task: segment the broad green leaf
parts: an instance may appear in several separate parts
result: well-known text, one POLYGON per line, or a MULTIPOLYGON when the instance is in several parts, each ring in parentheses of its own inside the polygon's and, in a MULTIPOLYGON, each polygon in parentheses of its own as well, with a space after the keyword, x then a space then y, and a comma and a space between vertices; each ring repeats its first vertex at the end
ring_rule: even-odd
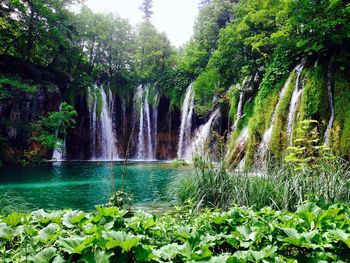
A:
POLYGON ((70 228, 74 228, 75 225, 80 223, 85 217, 86 215, 84 212, 80 211, 69 211, 65 213, 62 218, 62 224, 67 227, 70 228))
POLYGON ((347 245, 349 249, 350 247, 350 234, 347 233, 341 229, 338 229, 334 230, 330 230, 329 232, 337 239, 341 241, 347 245))
POLYGON ((21 221, 21 219, 23 215, 16 211, 13 212, 9 215, 7 217, 3 218, 3 222, 7 223, 10 226, 17 226, 21 221))
POLYGON ((57 240, 56 244, 58 244, 62 250, 72 254, 82 254, 83 251, 87 248, 93 245, 92 242, 94 238, 92 237, 79 237, 65 238, 61 238, 61 237, 57 240))
POLYGON ((59 234, 59 225, 55 224, 56 223, 51 223, 46 227, 42 229, 38 232, 38 235, 33 238, 45 244, 46 244, 50 243, 56 240, 59 234))
POLYGON ((56 256, 52 262, 53 263, 64 263, 67 261, 59 254, 57 255, 56 256))
POLYGON ((109 260, 114 254, 113 252, 99 251, 101 250, 94 252, 87 253, 89 254, 84 255, 81 261, 83 262, 90 263, 108 263, 111 261, 109 260))
MULTIPOLYGON (((96 209, 98 212, 96 216, 109 217, 115 218, 116 217, 124 217, 124 215, 128 212, 120 209, 116 207, 111 207, 97 206, 96 209)), ((98 217, 100 221, 101 218, 102 217, 98 217)))
POLYGON ((8 226, 4 223, 0 223, 0 238, 9 239, 13 239, 16 234, 16 230, 8 226))
POLYGON ((313 203, 307 203, 300 206, 299 206, 296 212, 297 213, 307 222, 309 227, 312 228, 312 225, 315 224, 316 221, 322 209, 315 204, 313 203))
POLYGON ((145 245, 138 245, 132 249, 135 251, 135 256, 136 260, 141 261, 141 262, 147 260, 145 259, 149 259, 155 256, 152 253, 151 248, 147 248, 149 247, 145 245))
POLYGON ((158 257, 165 260, 171 260, 175 258, 183 247, 183 245, 178 245, 180 244, 172 243, 174 244, 170 244, 163 246, 159 249, 154 251, 154 254, 158 257))
POLYGON ((294 239, 298 239, 300 238, 300 234, 299 233, 296 229, 290 228, 279 228, 286 233, 284 234, 287 234, 287 236, 294 239))
POLYGON ((49 213, 42 209, 32 212, 32 214, 33 220, 41 223, 46 224, 51 222, 55 223, 60 224, 61 222, 62 211, 56 211, 49 213))
POLYGON ((30 262, 37 263, 50 263, 55 256, 56 258, 57 250, 57 249, 53 247, 48 247, 39 252, 36 256, 32 256, 29 258, 30 262))
POLYGON ((125 251, 130 251, 130 249, 138 244, 140 240, 141 239, 133 235, 128 234, 124 232, 118 231, 119 232, 113 231, 109 231, 111 232, 104 232, 104 237, 107 239, 106 248, 109 249, 116 247, 120 247, 125 251))

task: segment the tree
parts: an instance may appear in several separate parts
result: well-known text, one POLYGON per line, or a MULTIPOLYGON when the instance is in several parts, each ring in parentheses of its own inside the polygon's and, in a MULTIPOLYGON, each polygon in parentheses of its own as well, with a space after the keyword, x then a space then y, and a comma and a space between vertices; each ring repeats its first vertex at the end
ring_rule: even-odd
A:
MULTIPOLYGON (((72 30, 72 14, 67 8, 72 4, 80 1, 76 0, 60 0, 56 1, 52 0, 20 0, 16 1, 4 0, 0 5, 1 18, 0 21, 0 53, 8 55, 12 55, 20 57, 30 62, 45 66, 51 65, 53 59, 57 59, 60 54, 68 55, 73 47, 71 44, 72 30)), ((65 71, 68 64, 62 64, 65 71)))
POLYGON ((143 18, 146 19, 150 19, 153 13, 153 11, 151 10, 153 6, 152 0, 143 0, 143 2, 140 7, 140 9, 143 13, 144 14, 143 18))
POLYGON ((127 20, 109 13, 105 14, 95 14, 88 7, 83 6, 80 13, 77 18, 78 29, 80 36, 80 45, 84 51, 88 68, 87 70, 87 74, 91 75, 96 79, 101 79, 108 82, 118 84, 128 81, 129 75, 132 74, 133 67, 133 55, 135 47, 135 40, 134 33, 131 26, 127 20))
POLYGON ((135 55, 138 66, 137 67, 137 74, 143 83, 147 83, 154 81, 163 73, 169 68, 173 66, 175 62, 174 56, 175 54, 170 42, 165 33, 159 33, 153 25, 149 20, 144 20, 138 27, 136 35, 137 51, 135 55))

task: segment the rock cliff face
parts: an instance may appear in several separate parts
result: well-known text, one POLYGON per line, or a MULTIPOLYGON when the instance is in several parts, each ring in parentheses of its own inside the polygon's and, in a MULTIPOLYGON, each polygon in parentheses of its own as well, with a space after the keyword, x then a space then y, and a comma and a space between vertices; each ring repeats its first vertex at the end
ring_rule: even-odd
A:
MULTIPOLYGON (((155 158, 161 160, 167 160, 176 158, 178 140, 178 136, 180 124, 180 112, 176 107, 173 111, 169 111, 170 101, 166 96, 160 96, 157 109, 158 116, 157 123, 152 122, 152 128, 157 127, 157 131, 155 137, 156 141, 153 144, 155 148, 155 158)), ((113 119, 117 142, 117 147, 120 158, 124 158, 130 140, 129 158, 137 158, 136 155, 138 144, 139 125, 134 106, 134 96, 131 96, 130 101, 127 103, 117 96, 114 95, 114 106, 113 119)), ((78 114, 77 122, 74 128, 69 131, 66 142, 67 146, 67 160, 89 160, 91 157, 91 147, 90 136, 91 128, 89 124, 89 113, 85 97, 80 95, 75 98, 76 102, 74 106, 78 114)))
POLYGON ((71 78, 67 75, 49 68, 38 67, 29 63, 26 63, 19 59, 7 56, 0 56, 0 76, 2 80, 1 84, 0 111, 0 159, 5 163, 10 163, 17 160, 29 146, 30 130, 30 123, 49 112, 58 110, 62 96, 68 88, 71 78))
MULTIPOLYGON (((316 60, 311 58, 299 62, 276 87, 261 88, 264 76, 254 76, 229 90, 227 94, 231 105, 226 101, 214 102, 210 114, 204 118, 191 117, 190 141, 184 146, 189 149, 193 141, 202 141, 198 136, 210 136, 212 128, 223 136, 229 131, 227 142, 228 146, 227 161, 233 167, 255 166, 268 157, 282 160, 296 136, 297 130, 303 120, 317 120, 321 141, 333 149, 334 153, 347 159, 350 158, 349 136, 350 132, 350 113, 348 105, 350 93, 350 66, 340 66, 326 58, 316 60), (209 117, 217 111, 221 112, 214 118, 209 117)), ((170 108, 170 98, 157 93, 154 87, 141 85, 126 97, 119 96, 111 91, 108 86, 95 86, 94 92, 97 121, 102 111, 109 121, 109 130, 116 139, 116 151, 119 158, 124 158, 130 141, 129 159, 152 160, 168 160, 177 158, 182 113, 179 108, 170 108), (100 92, 105 96, 100 100, 95 92, 100 92)), ((61 102, 67 99, 67 91, 72 80, 68 75, 50 68, 39 67, 8 56, 0 56, 0 160, 4 163, 17 162, 28 150, 38 147, 30 141, 31 134, 30 123, 51 112, 58 111, 61 102)), ((93 156, 91 139, 92 127, 91 105, 89 106, 87 93, 79 93, 70 98, 78 114, 75 127, 68 131, 66 138, 66 160, 91 160, 93 156)), ((51 159, 52 151, 43 152, 47 159, 51 159)), ((101 131, 101 122, 98 127, 101 131)), ((103 147, 100 142, 98 147, 103 147)))
POLYGON ((282 161, 290 152, 290 147, 296 144, 303 122, 310 120, 317 121, 314 130, 318 133, 317 144, 329 146, 333 153, 345 159, 350 160, 350 147, 349 143, 350 125, 350 109, 347 105, 350 97, 350 69, 349 65, 335 65, 336 57, 324 57, 318 58, 310 57, 299 61, 278 85, 262 87, 261 82, 252 97, 248 93, 251 89, 249 83, 235 87, 231 108, 235 109, 236 115, 232 117, 235 124, 230 137, 230 143, 227 156, 227 162, 234 168, 252 167, 259 168, 271 160, 282 161), (240 94, 244 95, 240 101, 240 94))

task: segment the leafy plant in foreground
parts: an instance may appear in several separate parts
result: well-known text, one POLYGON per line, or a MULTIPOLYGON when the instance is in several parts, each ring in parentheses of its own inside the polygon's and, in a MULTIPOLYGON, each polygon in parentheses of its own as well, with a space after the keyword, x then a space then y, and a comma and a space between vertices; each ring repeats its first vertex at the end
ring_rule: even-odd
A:
POLYGON ((126 211, 113 207, 97 207, 96 212, 90 213, 69 210, 51 211, 38 210, 27 214, 16 212, 0 215, 0 255, 3 262, 170 262, 302 262, 347 262, 350 257, 350 207, 346 204, 334 204, 323 209, 314 203, 306 202, 298 207, 295 213, 279 211, 266 207, 258 211, 247 208, 234 207, 225 212, 217 211, 203 211, 194 215, 192 211, 184 207, 174 210, 161 216, 157 216, 138 211, 133 217, 127 217, 126 211))

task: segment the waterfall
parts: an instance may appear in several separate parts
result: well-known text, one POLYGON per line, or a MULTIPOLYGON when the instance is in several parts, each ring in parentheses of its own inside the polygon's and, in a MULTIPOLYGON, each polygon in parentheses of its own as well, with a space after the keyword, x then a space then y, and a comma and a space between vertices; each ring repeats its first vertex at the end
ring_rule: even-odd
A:
POLYGON ((245 93, 241 92, 239 94, 239 101, 237 106, 237 110, 236 117, 235 121, 232 127, 232 131, 234 131, 236 129, 240 119, 242 118, 243 112, 243 102, 244 94, 245 93))
POLYGON ((331 110, 331 116, 326 129, 324 136, 324 143, 325 145, 329 145, 330 139, 330 133, 333 126, 334 121, 335 117, 334 107, 333 90, 333 85, 332 66, 332 62, 330 61, 328 65, 327 72, 327 86, 329 102, 330 112, 331 110))
POLYGON ((59 142, 56 143, 56 146, 53 153, 52 158, 53 161, 61 162, 66 160, 66 138, 64 137, 63 143, 59 142))
POLYGON ((238 171, 243 171, 245 167, 247 157, 245 155, 243 158, 238 164, 236 168, 238 171))
POLYGON ((117 142, 113 125, 113 121, 114 103, 113 96, 111 91, 108 87, 108 98, 103 86, 99 86, 95 85, 93 88, 89 88, 87 98, 90 117, 90 129, 91 151, 91 160, 114 160, 119 158, 116 146, 117 142))
MULTIPOLYGON (((66 150, 66 139, 64 135, 64 137, 63 144, 61 141, 57 141, 55 147, 54 152, 53 150, 52 160, 55 161, 60 162, 65 160, 66 150)), ((60 112, 62 109, 62 103, 60 103, 59 110, 60 112)), ((58 131, 57 129, 55 133, 56 137, 57 139, 58 137, 58 131)))
POLYGON ((178 148, 177 157, 179 158, 183 158, 185 154, 185 147, 189 145, 190 144, 192 125, 193 114, 194 108, 194 98, 193 83, 191 83, 187 89, 186 93, 182 107, 181 123, 180 130, 178 148))
POLYGON ((270 124, 269 128, 264 132, 263 138, 258 147, 258 150, 256 154, 255 160, 257 164, 259 164, 263 161, 266 156, 266 155, 269 150, 269 146, 272 133, 273 129, 275 123, 277 110, 283 98, 291 80, 291 78, 289 77, 282 88, 279 94, 278 101, 275 107, 270 124))
MULTIPOLYGON (((235 147, 238 153, 240 153, 244 151, 246 147, 246 145, 248 141, 248 137, 249 133, 248 132, 248 128, 246 127, 244 127, 241 132, 239 136, 236 140, 236 145, 235 147)), ((237 166, 238 171, 239 170, 243 170, 244 169, 247 157, 245 155, 241 160, 237 166)))
POLYGON ((152 139, 151 119, 149 103, 149 87, 145 85, 145 90, 142 85, 139 85, 137 89, 136 95, 135 100, 136 98, 136 107, 140 109, 139 114, 139 132, 138 136, 137 155, 137 159, 148 160, 154 159, 154 155, 152 139))
POLYGON ((236 148, 242 150, 242 152, 248 139, 248 128, 246 127, 244 127, 241 132, 239 136, 236 140, 236 148))
POLYGON ((89 135, 90 141, 90 152, 91 160, 95 160, 96 158, 97 151, 96 140, 97 132, 96 134, 97 128, 97 121, 96 123, 97 117, 96 108, 97 104, 96 93, 96 86, 92 87, 88 87, 86 99, 89 112, 89 125, 90 131, 89 135))
POLYGON ((191 142, 187 147, 185 151, 185 155, 184 156, 186 160, 191 161, 193 156, 193 155, 197 154, 204 155, 206 152, 206 148, 208 141, 210 138, 212 125, 215 120, 219 117, 220 113, 220 109, 218 108, 211 114, 209 119, 205 124, 200 126, 195 133, 195 135, 191 142))
POLYGON ((158 91, 155 91, 154 99, 153 104, 153 158, 156 159, 157 151, 157 144, 158 140, 157 136, 158 126, 158 98, 159 96, 158 91))
POLYGON ((302 71, 304 66, 305 60, 304 60, 300 63, 302 64, 297 65, 295 69, 293 70, 295 71, 297 75, 296 76, 295 85, 290 104, 288 116, 287 133, 288 138, 289 136, 289 142, 291 146, 293 142, 293 125, 298 104, 300 97, 303 92, 304 88, 304 85, 302 84, 300 89, 300 79, 302 71))

